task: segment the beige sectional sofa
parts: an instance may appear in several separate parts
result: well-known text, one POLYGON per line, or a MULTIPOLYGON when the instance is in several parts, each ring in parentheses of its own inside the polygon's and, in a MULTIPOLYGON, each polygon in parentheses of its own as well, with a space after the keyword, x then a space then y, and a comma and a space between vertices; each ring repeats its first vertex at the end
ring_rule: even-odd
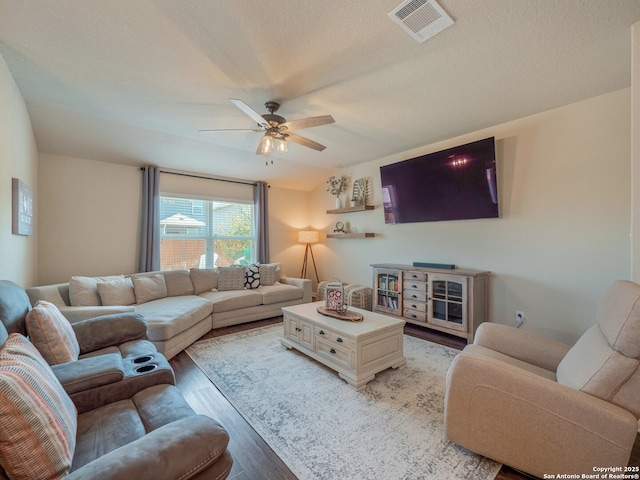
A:
POLYGON ((281 315, 281 307, 311 302, 311 281, 307 279, 291 278, 284 276, 281 264, 268 264, 259 266, 264 279, 261 283, 253 281, 252 288, 245 287, 244 275, 241 283, 239 271, 246 272, 245 267, 223 267, 212 269, 177 270, 104 277, 72 277, 69 283, 64 283, 28 288, 27 293, 33 306, 39 300, 45 300, 55 304, 72 323, 99 315, 129 311, 134 311, 143 315, 147 323, 147 337, 168 360, 212 329, 281 315))

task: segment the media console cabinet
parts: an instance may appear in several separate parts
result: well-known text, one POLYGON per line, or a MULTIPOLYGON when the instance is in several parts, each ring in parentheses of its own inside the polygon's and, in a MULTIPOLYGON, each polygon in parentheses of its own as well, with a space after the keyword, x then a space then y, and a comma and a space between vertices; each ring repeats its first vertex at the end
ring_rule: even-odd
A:
POLYGON ((473 270, 428 268, 409 265, 381 263, 371 265, 373 269, 373 311, 403 318, 409 323, 420 325, 467 339, 468 344, 472 342, 477 327, 487 319, 488 299, 488 280, 490 272, 473 270))

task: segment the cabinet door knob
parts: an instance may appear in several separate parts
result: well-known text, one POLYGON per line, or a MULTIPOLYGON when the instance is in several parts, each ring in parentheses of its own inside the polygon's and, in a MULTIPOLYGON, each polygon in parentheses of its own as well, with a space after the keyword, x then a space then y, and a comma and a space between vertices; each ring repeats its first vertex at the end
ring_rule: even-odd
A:
POLYGON ((330 351, 330 353, 335 354, 336 353, 335 349, 331 348, 330 351))
POLYGON ((297 327, 296 326, 296 331, 301 331, 301 329, 297 327))
POLYGON ((321 330, 317 333, 319 333, 319 335, 324 335, 325 334, 323 330, 321 330))
POLYGON ((341 338, 337 338, 337 340, 336 341, 340 343, 344 342, 343 341, 341 338))

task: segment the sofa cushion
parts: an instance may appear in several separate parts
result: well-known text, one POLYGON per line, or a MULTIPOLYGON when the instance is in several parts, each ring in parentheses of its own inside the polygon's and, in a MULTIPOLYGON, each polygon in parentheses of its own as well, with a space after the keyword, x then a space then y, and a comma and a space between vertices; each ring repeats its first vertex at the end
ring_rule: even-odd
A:
POLYGON ((97 282, 107 282, 124 278, 123 274, 114 276, 94 277, 72 276, 69 282, 69 297, 72 306, 98 306, 102 305, 97 288, 97 282))
POLYGON ((188 329, 208 316, 212 313, 212 304, 199 296, 181 296, 177 297, 167 297, 142 304, 137 306, 137 312, 143 315, 147 323, 147 336, 150 341, 164 341, 172 338, 176 335, 188 329))
POLYGON ((41 478, 61 478, 70 471, 76 442, 77 419, 75 406, 60 384, 47 363, 31 343, 21 335, 14 332, 0 348, 0 448, 2 452, 0 463, 10 478, 22 479, 41 478))
POLYGON ((228 291, 206 292, 200 295, 202 297, 211 302, 213 306, 213 314, 218 313, 237 310, 243 308, 251 307, 261 305, 263 301, 263 296, 259 290, 236 290, 228 291))
POLYGON ((194 288, 194 293, 198 295, 203 292, 210 291, 218 288, 218 274, 217 269, 209 269, 191 268, 189 272, 194 288))
POLYGON ((260 263, 250 264, 247 268, 245 275, 245 282, 244 286, 248 289, 255 289, 259 288, 261 284, 260 279, 260 263))
POLYGON ((163 272, 167 290, 167 296, 173 296, 194 295, 194 287, 188 270, 172 270, 163 272))
POLYGON ((244 289, 245 282, 246 268, 243 266, 231 266, 227 267, 218 267, 218 291, 240 290, 244 289))
POLYGON ((263 298, 263 304, 267 305, 295 300, 303 298, 303 290, 292 285, 280 284, 269 286, 261 286, 259 290, 262 294, 263 298))
POLYGON ((281 272, 279 264, 275 263, 269 264, 260 264, 261 281, 261 285, 268 286, 274 285, 275 283, 279 281, 281 272))
POLYGON ((167 289, 163 273, 154 273, 156 274, 142 275, 136 275, 132 276, 133 285, 137 304, 143 304, 158 299, 163 298, 167 296, 167 289))
POLYGON ((137 410, 134 402, 130 399, 111 403, 78 415, 77 440, 76 450, 73 461, 73 471, 101 456, 126 445, 144 436, 146 432, 137 410))
POLYGON ((135 303, 134 287, 130 278, 122 278, 106 282, 97 282, 97 289, 102 305, 106 306, 125 305, 131 305, 135 303))
POLYGON ((26 328, 31 341, 48 363, 53 365, 77 360, 80 353, 80 348, 74 331, 69 322, 62 314, 56 306, 49 302, 40 300, 26 316, 26 328))

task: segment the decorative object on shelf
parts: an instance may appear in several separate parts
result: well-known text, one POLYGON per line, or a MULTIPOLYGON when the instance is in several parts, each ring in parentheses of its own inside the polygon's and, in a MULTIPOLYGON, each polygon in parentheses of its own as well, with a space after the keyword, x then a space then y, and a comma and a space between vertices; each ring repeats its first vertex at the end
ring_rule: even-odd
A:
POLYGON ((298 231, 298 242, 306 244, 304 257, 302 269, 300 278, 306 278, 307 267, 308 261, 308 255, 310 252, 312 260, 317 282, 319 283, 319 278, 311 245, 311 243, 319 243, 319 231, 298 231))
POLYGON ((342 284, 339 279, 333 278, 326 284, 325 291, 325 306, 326 310, 335 311, 342 314, 346 311, 347 307, 344 302, 344 289, 342 284))
POLYGON ((33 215, 34 211, 33 194, 31 188, 23 182, 16 178, 12 178, 12 234, 31 236, 33 232, 33 215))
POLYGON ((346 233, 344 223, 339 221, 335 225, 334 233, 346 233))
POLYGON ((340 196, 345 191, 348 180, 346 176, 342 175, 339 179, 335 176, 331 176, 327 181, 327 187, 326 191, 332 195, 336 196, 336 200, 335 204, 337 209, 342 208, 342 202, 340 196))
POLYGON ((366 204, 366 199, 368 182, 368 178, 362 178, 354 181, 353 188, 352 198, 351 200, 352 206, 362 206, 366 204))

